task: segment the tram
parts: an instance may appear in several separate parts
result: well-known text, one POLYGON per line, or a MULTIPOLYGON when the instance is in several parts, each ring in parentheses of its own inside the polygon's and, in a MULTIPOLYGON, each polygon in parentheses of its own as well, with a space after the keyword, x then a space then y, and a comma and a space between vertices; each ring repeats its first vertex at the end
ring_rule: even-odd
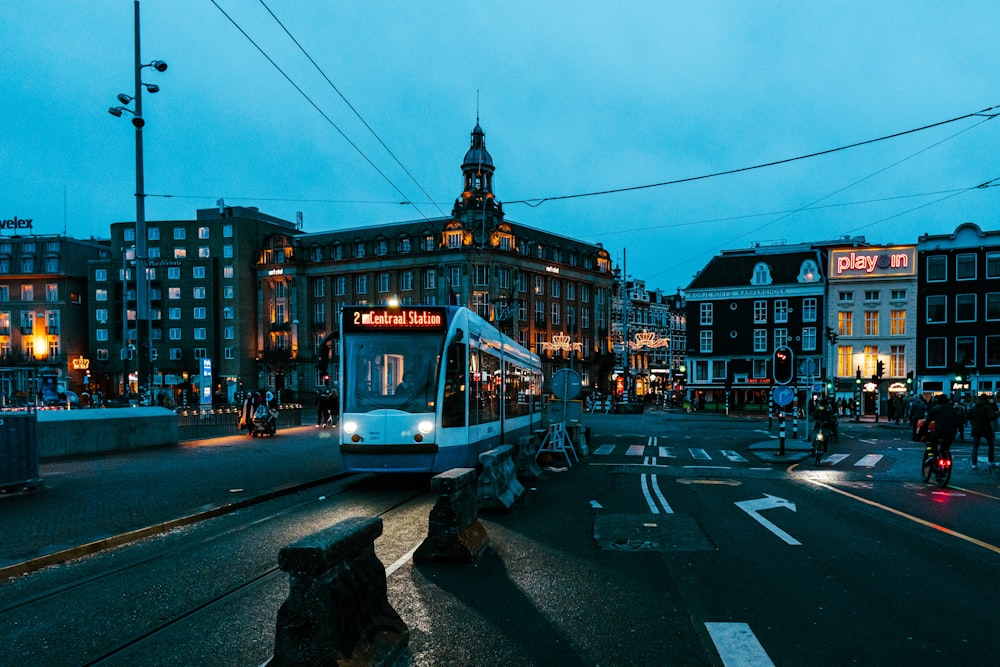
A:
POLYGON ((362 472, 420 472, 437 473, 459 467, 475 467, 481 453, 531 433, 541 422, 541 359, 464 306, 347 306, 342 309, 340 333, 341 426, 339 447, 344 470, 362 472))

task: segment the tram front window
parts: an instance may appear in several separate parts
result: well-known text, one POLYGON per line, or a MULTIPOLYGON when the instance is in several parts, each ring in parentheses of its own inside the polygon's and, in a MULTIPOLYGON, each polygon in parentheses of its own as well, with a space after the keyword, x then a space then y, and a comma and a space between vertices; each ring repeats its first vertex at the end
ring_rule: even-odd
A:
POLYGON ((436 381, 440 357, 441 335, 430 335, 381 333, 377 335, 359 334, 346 337, 343 350, 344 360, 343 395, 345 412, 365 412, 378 409, 393 409, 417 413, 434 411, 436 396, 436 381))

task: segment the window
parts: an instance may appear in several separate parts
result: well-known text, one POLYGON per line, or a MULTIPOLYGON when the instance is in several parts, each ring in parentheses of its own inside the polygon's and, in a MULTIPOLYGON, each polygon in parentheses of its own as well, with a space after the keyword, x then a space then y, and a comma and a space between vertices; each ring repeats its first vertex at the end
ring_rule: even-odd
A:
POLYGON ((223 258, 233 258, 233 246, 229 244, 223 246, 223 258))
POLYGON ((802 330, 802 350, 816 350, 816 346, 817 340, 815 327, 804 327, 802 330))
POLYGON ((207 309, 204 307, 195 307, 193 310, 193 315, 194 319, 198 320, 202 320, 206 319, 207 309))
POLYGON ((388 242, 384 239, 380 239, 375 242, 375 252, 376 256, 384 256, 388 254, 388 242))
POLYGON ((356 258, 361 258, 365 257, 365 247, 364 243, 359 241, 354 243, 353 248, 353 256, 356 258))
POLYGON ((561 281, 553 278, 554 279, 550 279, 550 293, 553 298, 559 298, 561 290, 561 281))
POLYGON ((925 361, 928 368, 943 368, 947 365, 946 350, 947 339, 942 337, 933 337, 926 340, 926 354, 925 361))
POLYGON ((704 330, 700 332, 700 340, 699 351, 702 353, 711 353, 713 350, 713 332, 710 330, 704 330))
POLYGON ((104 289, 96 289, 95 292, 95 301, 107 301, 108 297, 108 290, 104 289))
POLYGON ((397 251, 401 253, 409 253, 411 249, 411 239, 408 237, 404 237, 397 240, 397 251))
POLYGON ((155 226, 151 226, 147 228, 147 236, 148 240, 157 241, 160 239, 160 232, 159 227, 155 226))
POLYGON ((551 305, 551 314, 552 318, 551 325, 560 325, 560 304, 554 301, 551 305))
POLYGON ((34 301, 33 290, 33 285, 27 284, 21 286, 21 301, 34 301))
POLYGON ((174 307, 168 309, 168 319, 173 320, 181 320, 181 308, 174 307))
POLYGON ((174 240, 186 240, 186 229, 177 227, 179 228, 174 228, 174 232, 173 236, 174 240))
POLYGON ((210 258, 210 248, 205 246, 200 246, 198 249, 198 258, 210 258))
POLYGON ((705 326, 711 326, 713 322, 713 303, 700 303, 700 325, 705 326))
POLYGON ((768 319, 768 306, 766 300, 754 300, 754 323, 767 323, 768 319))
POLYGON ((774 302, 774 323, 788 323, 788 301, 785 299, 776 299, 774 302))
POLYGON ((765 263, 761 262, 754 267, 751 282, 752 285, 768 285, 772 283, 770 267, 765 263))
POLYGON ((804 298, 802 304, 802 320, 805 322, 815 322, 817 318, 817 298, 804 298))
POLYGON ((842 377, 847 377, 855 374, 855 370, 853 366, 854 355, 852 346, 838 346, 837 351, 837 374, 842 377))
MULTIPOLYGON (((568 300, 575 300, 575 296, 576 292, 575 287, 576 287, 575 283, 567 281, 565 287, 565 298, 568 300)), ((503 285, 500 286, 503 287, 503 285)))
POLYGON ((108 310, 104 308, 99 308, 95 310, 95 320, 99 323, 107 323, 108 319, 108 310))
POLYGON ((985 278, 989 279, 1000 278, 1000 252, 990 252, 986 254, 985 262, 986 266, 985 278))
POLYGON ((942 282, 947 280, 947 257, 943 255, 935 255, 926 257, 926 278, 927 282, 942 282))
POLYGON ((206 275, 206 270, 205 266, 194 266, 192 272, 192 277, 195 279, 204 279, 206 275))
POLYGON ((453 287, 461 287, 461 267, 454 266, 456 267, 449 267, 450 277, 450 285, 453 287))
POLYGON ((754 352, 767 352, 768 349, 767 344, 767 329, 754 329, 753 336, 753 348, 754 352))
POLYGON ((424 271, 424 278, 423 285, 425 290, 431 290, 436 289, 436 269, 428 269, 424 271))
POLYGON ((167 274, 168 279, 175 280, 180 279, 180 267, 168 267, 167 274))
POLYGON ((890 292, 890 300, 896 302, 906 302, 906 289, 892 289, 890 292))
POLYGON ((880 299, 880 290, 864 290, 864 301, 869 302, 878 302, 880 299))
POLYGON ((869 336, 879 336, 879 311, 864 311, 864 335, 869 336))
POLYGON ((534 278, 534 293, 540 296, 544 295, 544 279, 540 276, 535 275, 534 278))
POLYGON ((447 248, 452 249, 462 248, 462 231, 450 231, 446 233, 446 244, 447 248))
POLYGON ((421 245, 421 249, 425 251, 434 251, 436 247, 435 236, 428 234, 423 237, 421 245))
POLYGON ((195 347, 193 351, 195 359, 202 359, 207 358, 207 349, 203 347, 195 347))
POLYGON ((955 308, 956 306, 955 319, 956 322, 968 322, 976 320, 976 294, 960 294, 955 296, 955 308))
POLYGON ((890 377, 895 377, 900 378, 904 376, 906 371, 905 366, 905 346, 894 345, 890 347, 889 365, 888 372, 890 377))
POLYGON ((174 248, 174 259, 186 259, 186 248, 174 248))
POLYGON ((383 293, 387 293, 390 289, 390 276, 389 272, 380 272, 378 275, 378 292, 383 293))
POLYGON ((102 282, 107 281, 108 277, 108 273, 106 269, 96 269, 95 272, 95 281, 102 282))
POLYGON ((853 312, 849 311, 840 311, 838 314, 838 335, 843 336, 853 336, 853 312))
POLYGON ((346 276, 337 276, 335 283, 335 296, 341 296, 345 295, 346 291, 346 284, 347 280, 346 276))
POLYGON ((534 302, 535 318, 537 324, 544 324, 545 318, 545 306, 544 301, 538 300, 534 302))
POLYGON ((169 329, 168 336, 170 340, 181 340, 181 329, 178 327, 174 327, 169 329))
POLYGON ((362 274, 355 277, 355 294, 367 294, 368 290, 367 283, 367 274, 362 274))
POLYGON ((401 272, 400 277, 400 291, 411 291, 413 288, 412 284, 413 282, 413 271, 408 270, 401 272))
POLYGON ((177 361, 181 360, 182 356, 182 350, 179 348, 170 348, 169 352, 169 356, 170 360, 174 360, 177 361))
POLYGON ((955 338, 955 361, 966 366, 973 367, 977 364, 976 359, 976 338, 973 336, 961 336, 955 338))
POLYGON ((95 339, 98 341, 103 342, 108 340, 108 330, 103 328, 95 330, 95 339))
POLYGON ((958 254, 955 261, 956 267, 956 280, 975 280, 977 272, 976 269, 976 255, 971 253, 958 254))
POLYGON ((946 317, 947 297, 943 295, 936 295, 932 296, 928 296, 926 300, 926 320, 928 324, 944 323, 947 321, 946 317))
POLYGON ((788 330, 784 328, 776 328, 774 331, 774 349, 785 345, 789 342, 788 330))
POLYGON ((854 302, 854 295, 853 291, 838 291, 838 300, 842 302, 854 302))
POLYGON ((126 227, 123 231, 123 241, 135 241, 135 227, 126 227))
POLYGON ((207 329, 204 327, 196 327, 194 330, 194 340, 207 340, 207 329))
POLYGON ((489 285, 489 267, 485 265, 477 265, 474 266, 474 285, 479 286, 485 286, 489 285))
POLYGON ((985 365, 993 367, 1000 366, 1000 336, 992 335, 994 336, 986 336, 985 341, 985 365))
POLYGON ((233 347, 225 347, 224 350, 224 359, 231 360, 235 359, 235 351, 233 347))
POLYGON ((203 226, 199 227, 197 231, 199 239, 210 239, 210 231, 209 227, 203 226))
POLYGON ((227 306, 223 308, 223 319, 228 320, 232 320, 234 317, 234 308, 231 306, 227 306))
POLYGON ((46 301, 51 303, 59 301, 59 292, 57 284, 46 284, 46 301))
POLYGON ((194 299, 206 299, 206 288, 202 286, 197 286, 192 289, 192 295, 194 299))
POLYGON ((232 299, 234 296, 234 289, 232 285, 227 285, 223 287, 223 297, 226 299, 232 299))
POLYGON ((1000 320, 1000 292, 992 292, 985 295, 985 300, 986 306, 985 311, 985 319, 988 321, 995 321, 1000 320))
POLYGON ((906 312, 903 310, 891 310, 890 335, 897 336, 901 336, 905 335, 906 312))

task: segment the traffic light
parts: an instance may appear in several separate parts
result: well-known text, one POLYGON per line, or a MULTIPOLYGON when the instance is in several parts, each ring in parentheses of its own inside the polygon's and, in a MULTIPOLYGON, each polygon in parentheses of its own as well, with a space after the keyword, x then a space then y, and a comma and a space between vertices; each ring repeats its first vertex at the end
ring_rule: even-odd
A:
POLYGON ((884 376, 884 361, 879 360, 876 367, 877 369, 876 373, 876 377, 880 379, 884 376))
POLYGON ((908 386, 913 384, 914 376, 914 370, 913 372, 912 370, 907 372, 907 378, 906 382, 908 386))
POLYGON ((794 358, 793 351, 786 346, 782 346, 775 349, 773 362, 774 368, 773 376, 775 383, 785 385, 791 383, 794 377, 794 358))
POLYGON ((838 334, 833 328, 828 326, 826 329, 826 337, 831 344, 835 344, 838 339, 838 334))
POLYGON ((858 367, 856 373, 856 385, 860 385, 861 383, 861 371, 860 367, 858 367))

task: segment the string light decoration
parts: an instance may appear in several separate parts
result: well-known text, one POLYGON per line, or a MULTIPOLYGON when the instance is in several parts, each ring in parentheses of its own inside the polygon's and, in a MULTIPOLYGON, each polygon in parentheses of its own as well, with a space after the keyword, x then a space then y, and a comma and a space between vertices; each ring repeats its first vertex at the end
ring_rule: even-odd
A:
POLYGON ((552 342, 541 342, 542 349, 546 351, 582 351, 582 343, 578 342, 571 342, 571 336, 563 334, 554 334, 552 338, 552 342))

